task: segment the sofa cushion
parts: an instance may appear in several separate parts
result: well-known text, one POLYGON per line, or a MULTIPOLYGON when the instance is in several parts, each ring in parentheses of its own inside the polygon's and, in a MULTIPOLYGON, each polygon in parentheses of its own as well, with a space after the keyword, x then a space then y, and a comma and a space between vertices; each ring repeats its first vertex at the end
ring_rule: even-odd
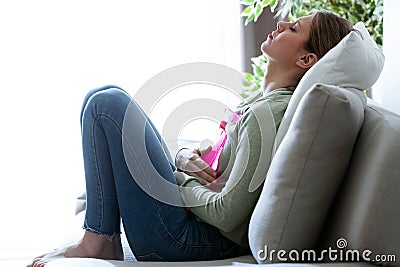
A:
POLYGON ((340 189, 328 218, 324 233, 320 243, 321 248, 335 247, 335 242, 340 238, 346 239, 348 249, 356 249, 363 251, 367 249, 372 251, 371 259, 377 254, 396 256, 397 262, 387 262, 387 265, 400 266, 400 210, 398 206, 400 202, 400 116, 389 111, 370 101, 365 111, 365 119, 354 149, 348 172, 340 189))
POLYGON ((279 146, 290 124, 299 102, 304 95, 314 84, 319 83, 335 85, 346 88, 355 88, 361 91, 370 88, 377 80, 383 68, 384 62, 384 56, 382 52, 371 37, 361 21, 354 26, 359 32, 351 32, 344 38, 309 70, 305 74, 297 86, 286 111, 275 140, 275 149, 279 146))
POLYGON ((260 198, 253 213, 249 228, 249 241, 253 255, 258 262, 270 262, 269 258, 261 260, 258 253, 266 246, 271 250, 309 249, 314 247, 319 236, 330 206, 339 185, 347 169, 353 147, 363 122, 365 95, 358 95, 356 89, 344 89, 340 87, 316 84, 301 100, 288 131, 271 163, 260 198))

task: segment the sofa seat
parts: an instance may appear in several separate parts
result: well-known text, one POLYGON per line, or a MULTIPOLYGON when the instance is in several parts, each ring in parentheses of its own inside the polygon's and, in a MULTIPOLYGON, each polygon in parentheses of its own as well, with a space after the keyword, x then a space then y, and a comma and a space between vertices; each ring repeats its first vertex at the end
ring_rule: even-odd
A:
MULTIPOLYGON (((264 264, 258 265, 250 254, 245 256, 222 260, 210 261, 172 262, 141 262, 119 261, 108 261, 96 259, 81 258, 57 259, 47 264, 48 267, 72 267, 70 266, 79 267, 123 267, 146 266, 217 266, 269 266, 272 264, 264 264)), ((271 265, 275 267, 346 267, 357 267, 355 266, 363 267, 376 266, 368 263, 311 263, 307 264, 297 263, 276 263, 271 265)))

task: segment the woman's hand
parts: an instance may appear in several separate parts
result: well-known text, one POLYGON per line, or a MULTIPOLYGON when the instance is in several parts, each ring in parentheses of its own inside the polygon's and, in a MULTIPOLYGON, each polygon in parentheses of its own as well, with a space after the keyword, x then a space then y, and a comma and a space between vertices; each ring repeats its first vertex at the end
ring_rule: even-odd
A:
POLYGON ((178 169, 191 176, 199 178, 204 184, 208 184, 215 180, 216 176, 216 172, 212 169, 210 167, 207 163, 202 160, 201 156, 211 151, 212 147, 210 146, 203 150, 197 149, 181 149, 177 154, 175 160, 175 164, 178 169))

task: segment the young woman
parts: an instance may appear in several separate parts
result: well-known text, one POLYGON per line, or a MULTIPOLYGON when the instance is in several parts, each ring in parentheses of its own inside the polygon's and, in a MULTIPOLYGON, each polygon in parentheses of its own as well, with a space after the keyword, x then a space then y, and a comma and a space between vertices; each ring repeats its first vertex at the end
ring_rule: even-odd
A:
POLYGON ((269 34, 261 49, 269 58, 264 81, 264 89, 239 106, 237 121, 228 123, 226 127, 227 139, 220 157, 220 166, 217 173, 200 158, 210 150, 179 150, 174 163, 157 130, 141 109, 127 93, 118 87, 109 86, 93 90, 85 98, 81 114, 82 137, 87 197, 86 217, 84 224, 85 234, 80 242, 35 258, 29 266, 41 266, 57 257, 88 257, 104 259, 124 260, 120 237, 120 223, 121 217, 128 242, 138 261, 171 261, 212 260, 233 257, 248 252, 247 230, 251 214, 262 188, 250 192, 249 184, 256 174, 265 178, 268 165, 255 174, 259 163, 266 165, 261 152, 262 129, 278 128, 293 91, 303 76, 312 66, 353 29, 349 22, 329 12, 321 11, 312 15, 303 17, 294 22, 279 22, 275 31, 269 34), (154 170, 167 181, 181 186, 167 193, 183 205, 172 205, 156 199, 150 194, 158 186, 154 181, 154 170), (145 150, 134 143, 129 144, 129 159, 124 153, 122 128, 127 108, 134 120, 129 135, 133 136, 137 143, 145 143, 145 150), (264 112, 271 109, 275 125, 261 125, 254 114, 258 111, 264 112), (136 181, 148 181, 144 188, 136 181), (147 158, 151 160, 152 167, 143 162, 147 158))

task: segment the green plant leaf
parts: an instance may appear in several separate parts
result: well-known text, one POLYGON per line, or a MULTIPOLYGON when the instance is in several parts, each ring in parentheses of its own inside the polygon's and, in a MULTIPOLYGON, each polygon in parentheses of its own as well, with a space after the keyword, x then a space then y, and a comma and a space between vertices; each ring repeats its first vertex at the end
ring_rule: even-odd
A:
POLYGON ((354 5, 355 11, 359 14, 363 14, 365 11, 365 7, 364 7, 360 4, 357 2, 355 2, 354 5))
POLYGON ((254 83, 248 81, 244 81, 243 84, 244 86, 249 87, 254 83))
POLYGON ((261 4, 257 3, 256 7, 255 8, 255 15, 254 22, 256 22, 259 17, 262 13, 263 11, 263 6, 262 8, 261 4))
POLYGON ((271 0, 263 0, 261 3, 261 4, 263 8, 269 6, 271 4, 271 0))
POLYGON ((270 4, 270 8, 271 12, 275 12, 275 8, 276 8, 278 4, 278 0, 272 0, 270 4))
POLYGON ((249 81, 255 81, 255 79, 253 75, 249 73, 245 72, 244 75, 246 80, 249 81))
POLYGON ((257 75, 263 77, 264 76, 264 72, 260 66, 255 66, 256 74, 257 75))
POLYGON ((297 19, 296 18, 296 13, 298 9, 296 5, 292 5, 290 10, 290 14, 289 14, 291 18, 291 20, 297 19))
POLYGON ((239 2, 241 3, 239 4, 246 5, 254 5, 254 2, 257 0, 243 0, 239 2))
POLYGON ((245 22, 245 25, 249 25, 247 24, 251 22, 254 20, 255 14, 253 13, 249 16, 248 16, 245 22))
POLYGON ((254 11, 254 9, 252 5, 247 7, 242 11, 241 16, 247 16, 251 15, 254 11))

